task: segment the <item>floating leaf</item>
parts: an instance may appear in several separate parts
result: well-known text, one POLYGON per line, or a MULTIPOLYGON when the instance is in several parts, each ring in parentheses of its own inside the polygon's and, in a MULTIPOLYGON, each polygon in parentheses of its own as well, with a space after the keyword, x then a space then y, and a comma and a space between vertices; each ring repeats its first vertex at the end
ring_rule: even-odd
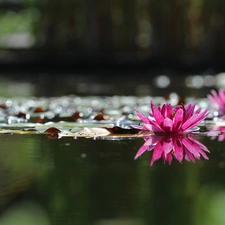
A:
POLYGON ((75 133, 74 136, 81 137, 91 137, 106 136, 110 134, 110 133, 107 129, 103 128, 85 128, 75 133))
POLYGON ((22 118, 26 119, 26 114, 20 111, 16 116, 20 118, 22 118))
POLYGON ((37 107, 36 108, 34 111, 36 113, 44 112, 43 108, 39 106, 37 107))
POLYGON ((118 126, 115 126, 111 128, 104 128, 107 130, 111 133, 116 134, 136 134, 140 132, 140 130, 134 128, 130 128, 128 129, 122 128, 118 126))
POLYGON ((94 118, 94 120, 101 121, 99 120, 104 120, 104 118, 103 113, 98 113, 94 118))
POLYGON ((77 111, 72 115, 72 119, 75 121, 76 121, 82 117, 82 113, 78 111, 77 111))
POLYGON ((45 132, 47 137, 50 139, 58 139, 58 135, 61 131, 58 129, 54 127, 49 127, 45 132))

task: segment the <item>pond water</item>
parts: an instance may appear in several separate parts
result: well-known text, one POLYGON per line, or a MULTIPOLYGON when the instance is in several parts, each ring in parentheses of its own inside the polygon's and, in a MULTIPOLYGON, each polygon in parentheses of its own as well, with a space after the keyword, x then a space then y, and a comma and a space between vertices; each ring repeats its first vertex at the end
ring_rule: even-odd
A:
MULTIPOLYGON (((163 224, 172 225, 180 224, 185 225, 221 225, 225 224, 224 208, 225 204, 225 155, 223 131, 219 128, 223 127, 223 120, 213 120, 212 116, 205 122, 200 125, 200 132, 184 139, 194 138, 210 151, 205 153, 205 157, 191 161, 184 160, 180 162, 174 158, 171 164, 165 162, 161 159, 157 160, 150 166, 153 151, 146 151, 136 159, 134 158, 140 148, 145 142, 146 135, 137 137, 136 133, 127 132, 131 125, 140 123, 134 112, 132 107, 136 105, 145 113, 149 110, 148 106, 150 98, 157 103, 164 101, 169 101, 174 105, 180 101, 179 96, 173 94, 171 98, 159 96, 125 97, 117 96, 104 98, 97 96, 88 97, 68 96, 53 98, 38 98, 30 97, 1 99, 1 107, 2 111, 0 115, 1 124, 0 135, 1 142, 0 155, 0 225, 36 224, 49 225, 112 225, 159 225, 163 224), (86 129, 104 128, 101 132, 97 130, 84 130, 86 129), (103 107, 102 118, 97 117, 103 107), (110 134, 105 133, 105 127, 109 128, 110 134), (122 130, 112 131, 113 126, 122 130), (206 133, 212 128, 217 128, 210 133, 206 133), (74 112, 83 113, 75 116, 74 112), (78 133, 81 129, 85 133, 78 133)), ((205 107, 209 105, 205 98, 194 98, 190 95, 182 101, 189 102, 196 102, 197 106, 205 107)))
POLYGON ((185 161, 181 163, 174 161, 171 165, 165 164, 161 161, 156 162, 151 168, 149 164, 151 153, 147 152, 135 161, 134 156, 139 148, 143 143, 143 139, 116 141, 65 138, 52 140, 43 135, 16 135, 5 134, 1 137, 1 147, 0 151, 1 159, 1 191, 0 201, 2 210, 0 221, 3 225, 20 224, 41 224, 138 224, 220 224, 224 224, 225 185, 224 178, 225 168, 224 155, 224 143, 205 137, 197 138, 210 149, 209 160, 203 159, 194 163, 185 161))

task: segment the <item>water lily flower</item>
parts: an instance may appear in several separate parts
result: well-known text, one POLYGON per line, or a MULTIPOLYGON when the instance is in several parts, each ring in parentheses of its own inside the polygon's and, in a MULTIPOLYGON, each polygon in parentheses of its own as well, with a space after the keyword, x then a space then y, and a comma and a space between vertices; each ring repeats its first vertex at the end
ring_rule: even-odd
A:
POLYGON ((208 94, 207 97, 211 104, 214 109, 221 115, 225 115, 225 90, 223 89, 219 89, 219 90, 217 93, 215 90, 211 90, 211 94, 208 94))
POLYGON ((170 103, 166 103, 161 107, 155 107, 154 103, 151 100, 150 104, 152 112, 146 117, 136 108, 135 110, 137 115, 143 122, 143 126, 135 126, 135 128, 142 130, 146 130, 151 131, 155 133, 178 134, 184 133, 194 129, 197 125, 201 123, 208 115, 208 109, 205 109, 202 113, 200 108, 195 111, 195 104, 179 105, 173 108, 170 103))
POLYGON ((196 160, 194 159, 200 160, 201 156, 206 159, 209 159, 205 152, 209 152, 209 151, 206 146, 194 138, 193 139, 192 135, 187 136, 181 135, 167 135, 165 136, 153 135, 145 139, 145 142, 140 148, 136 154, 135 159, 136 159, 142 155, 145 151, 152 151, 152 156, 150 162, 150 166, 152 166, 154 162, 161 158, 165 162, 169 164, 171 164, 173 157, 179 161, 180 162, 182 162, 185 158, 185 160, 194 162, 196 160))

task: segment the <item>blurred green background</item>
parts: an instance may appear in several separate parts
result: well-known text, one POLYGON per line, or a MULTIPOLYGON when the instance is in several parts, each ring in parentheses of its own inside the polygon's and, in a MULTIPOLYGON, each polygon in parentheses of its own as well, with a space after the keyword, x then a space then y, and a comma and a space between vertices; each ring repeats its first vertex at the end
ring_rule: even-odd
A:
POLYGON ((225 25, 224 21, 225 9, 225 0, 174 0, 168 1, 154 0, 41 0, 0 0, 0 66, 42 64, 68 67, 86 69, 86 65, 93 67, 93 65, 134 67, 143 68, 160 68, 165 67, 178 68, 223 68, 223 56, 225 52, 225 25))

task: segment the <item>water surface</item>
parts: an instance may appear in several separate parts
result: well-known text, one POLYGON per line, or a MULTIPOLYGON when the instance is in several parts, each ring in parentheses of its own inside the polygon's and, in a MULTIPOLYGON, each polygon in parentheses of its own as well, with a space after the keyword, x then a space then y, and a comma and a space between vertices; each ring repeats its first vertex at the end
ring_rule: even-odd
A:
POLYGON ((225 168, 224 157, 224 143, 217 140, 213 140, 209 137, 196 137, 210 149, 209 160, 203 159, 194 163, 185 161, 181 163, 174 160, 171 165, 165 164, 160 160, 154 163, 153 167, 149 166, 151 152, 146 152, 136 160, 133 159, 140 146, 144 143, 143 139, 115 141, 78 138, 49 139, 44 135, 16 135, 4 134, 0 136, 1 142, 0 154, 1 158, 0 170, 1 182, 0 194, 1 214, 0 221, 2 225, 13 224, 12 220, 23 220, 24 225, 29 220, 36 224, 60 224, 137 224, 215 224, 223 224, 225 220, 223 212, 225 194, 224 179, 225 168))

